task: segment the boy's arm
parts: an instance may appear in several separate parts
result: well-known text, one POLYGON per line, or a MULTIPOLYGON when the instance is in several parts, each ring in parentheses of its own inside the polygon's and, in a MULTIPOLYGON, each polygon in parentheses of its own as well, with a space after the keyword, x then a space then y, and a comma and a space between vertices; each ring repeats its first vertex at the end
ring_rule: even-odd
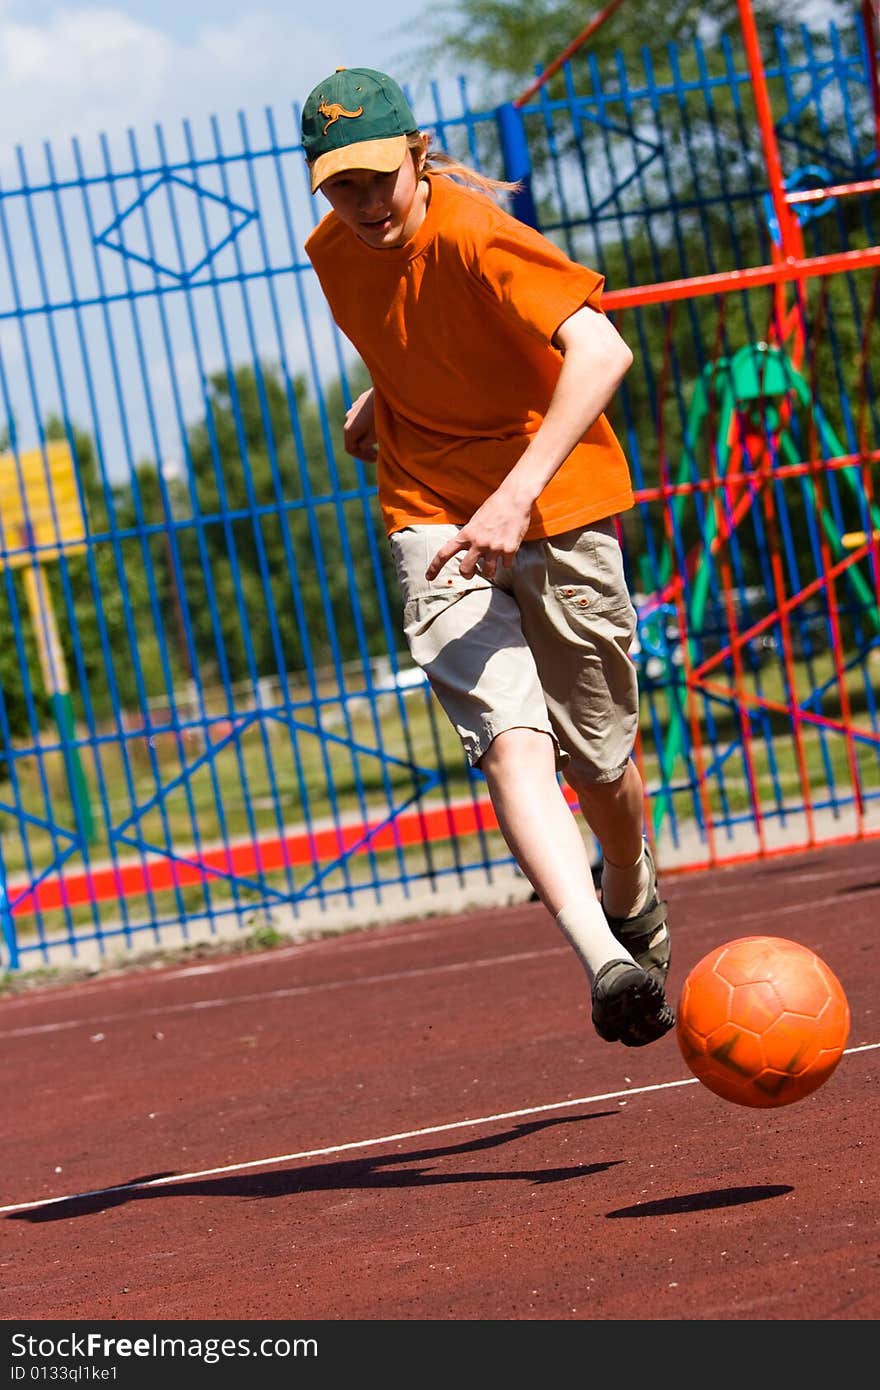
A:
POLYGON ((606 316, 585 305, 562 323, 553 340, 564 355, 561 370, 543 422, 506 478, 458 532, 436 552, 425 573, 431 581, 456 552, 467 551, 460 563, 461 576, 469 579, 477 569, 488 579, 494 578, 499 561, 509 568, 530 523, 532 505, 578 443, 607 407, 633 361, 633 354, 606 316))
POLYGON ((376 462, 378 455, 374 411, 374 392, 371 386, 355 399, 344 418, 344 447, 349 455, 367 462, 376 462))

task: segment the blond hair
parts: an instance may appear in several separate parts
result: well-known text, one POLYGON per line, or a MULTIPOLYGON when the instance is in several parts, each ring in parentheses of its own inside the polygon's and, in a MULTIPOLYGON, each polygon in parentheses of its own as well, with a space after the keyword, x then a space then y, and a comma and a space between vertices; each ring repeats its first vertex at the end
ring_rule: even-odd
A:
POLYGON ((423 132, 415 132, 407 137, 409 147, 412 153, 418 174, 430 173, 454 179, 488 195, 499 193, 515 193, 522 189, 521 183, 502 180, 483 174, 443 151, 431 148, 431 135, 423 132))

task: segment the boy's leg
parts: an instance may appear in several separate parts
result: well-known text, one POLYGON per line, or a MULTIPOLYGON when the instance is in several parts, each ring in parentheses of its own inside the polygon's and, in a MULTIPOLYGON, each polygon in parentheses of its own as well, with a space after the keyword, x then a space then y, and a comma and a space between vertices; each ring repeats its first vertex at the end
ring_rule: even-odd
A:
POLYGON ((565 906, 581 898, 595 897, 589 862, 583 837, 557 780, 553 740, 547 734, 531 728, 519 727, 505 731, 495 738, 478 765, 485 776, 492 804, 507 845, 548 911, 555 917, 565 906))
POLYGON ((601 893, 603 909, 615 936, 660 983, 665 983, 670 961, 670 944, 665 903, 659 897, 656 872, 652 856, 643 836, 644 792, 642 780, 635 763, 630 762, 621 778, 609 783, 591 783, 580 778, 571 770, 566 771, 567 779, 577 793, 580 806, 586 820, 602 849, 601 893))
POLYGON ((562 772, 576 792, 585 817, 602 850, 601 902, 613 933, 658 984, 664 984, 669 962, 669 940, 665 904, 658 899, 653 861, 644 839, 644 787, 631 755, 638 729, 639 695, 636 668, 628 656, 638 619, 626 585, 621 553, 614 525, 609 521, 553 538, 527 553, 533 565, 522 565, 516 591, 521 608, 523 629, 536 660, 554 732, 568 759, 562 772))
POLYGON ((595 894, 589 860, 581 832, 557 781, 554 744, 548 735, 532 728, 515 727, 496 736, 480 763, 500 828, 515 858, 579 957, 591 982, 593 1023, 602 1038, 638 1047, 666 1034, 675 1018, 663 995, 662 986, 636 962, 632 953, 615 937, 595 894))
POLYGON ((632 864, 639 858, 643 843, 644 805, 644 789, 637 765, 631 760, 620 778, 604 782, 590 782, 578 775, 574 768, 566 768, 564 775, 576 793, 584 816, 602 849, 604 858, 618 865, 632 864))
POLYGON ((404 629, 412 657, 427 674, 434 693, 458 733, 469 761, 484 772, 499 823, 513 854, 575 950, 592 981, 592 1018, 597 1031, 604 1039, 638 1047, 663 1035, 675 1022, 661 988, 614 937, 595 892, 583 837, 556 779, 557 743, 532 651, 523 634, 521 607, 509 590, 513 573, 505 570, 495 583, 477 574, 465 581, 453 560, 435 581, 425 581, 425 567, 452 527, 409 527, 392 535, 391 546, 404 600, 404 629))

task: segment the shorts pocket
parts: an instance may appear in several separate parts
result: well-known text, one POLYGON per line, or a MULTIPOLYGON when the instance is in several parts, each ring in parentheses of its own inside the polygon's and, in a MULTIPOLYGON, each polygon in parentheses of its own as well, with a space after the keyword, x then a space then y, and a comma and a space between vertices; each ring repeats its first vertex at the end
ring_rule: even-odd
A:
POLYGON ((554 586, 554 592, 555 598, 562 608, 574 616, 585 615, 591 611, 597 611, 602 603, 602 593, 593 586, 586 584, 554 586))
POLYGON ((391 548, 403 600, 403 618, 405 629, 425 630, 440 612, 469 592, 491 588, 491 582, 477 572, 470 578, 464 578, 460 572, 461 555, 454 555, 433 580, 426 579, 425 572, 430 561, 444 542, 457 532, 458 528, 450 526, 416 526, 392 533, 391 548))
POLYGON ((477 575, 470 579, 463 579, 458 572, 454 560, 449 563, 455 567, 455 573, 446 577, 446 569, 431 584, 427 581, 413 592, 404 603, 403 619, 405 632, 424 631, 439 616, 470 593, 493 588, 489 580, 477 575))
POLYGON ((626 582, 621 551, 613 521, 604 521, 558 536, 545 543, 547 572, 554 598, 565 621, 574 632, 582 634, 591 631, 600 623, 614 628, 618 644, 625 649, 629 646, 636 628, 636 616, 626 582))

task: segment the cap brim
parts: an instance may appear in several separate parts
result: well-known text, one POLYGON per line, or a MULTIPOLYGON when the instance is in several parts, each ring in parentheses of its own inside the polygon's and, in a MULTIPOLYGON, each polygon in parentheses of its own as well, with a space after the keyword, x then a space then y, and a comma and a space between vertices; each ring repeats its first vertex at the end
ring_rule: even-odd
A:
POLYGON ((328 151, 318 157, 310 167, 311 191, 316 192, 322 183, 334 174, 353 169, 366 169, 382 173, 389 173, 399 168, 406 157, 408 140, 405 134, 359 142, 328 151))

